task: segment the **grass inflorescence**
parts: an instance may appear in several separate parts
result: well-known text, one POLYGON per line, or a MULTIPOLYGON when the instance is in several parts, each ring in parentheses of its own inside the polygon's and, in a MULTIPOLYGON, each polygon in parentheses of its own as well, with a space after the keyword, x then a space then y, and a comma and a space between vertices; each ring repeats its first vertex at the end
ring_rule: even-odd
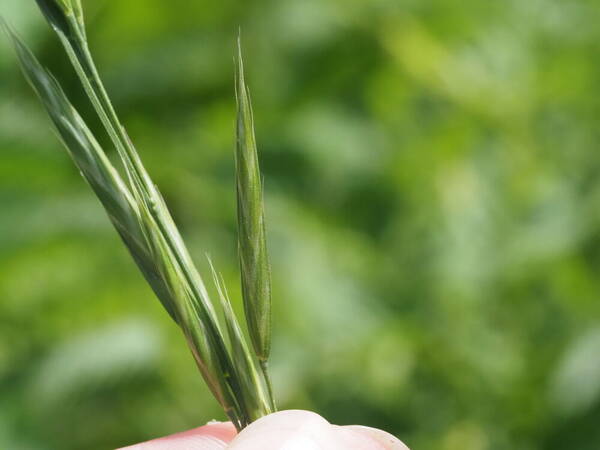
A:
POLYGON ((197 270, 161 194, 147 172, 135 147, 121 123, 100 77, 88 46, 81 0, 35 0, 45 18, 57 34, 91 102, 119 156, 124 176, 112 164, 95 137, 51 73, 42 67, 34 55, 10 27, 4 26, 13 43, 24 74, 44 105, 59 136, 77 167, 102 204, 111 221, 141 272, 168 313, 181 329, 197 365, 210 390, 238 429, 275 410, 275 406, 267 366, 270 350, 271 334, 270 330, 271 302, 270 268, 266 243, 262 183, 258 161, 249 93, 245 83, 239 39, 236 57, 236 95, 238 107, 236 148, 235 152, 238 217, 238 242, 243 302, 250 346, 234 313, 224 282, 211 263, 212 277, 217 288, 219 302, 213 303, 197 270), (216 307, 221 308, 223 320, 219 320, 216 307))

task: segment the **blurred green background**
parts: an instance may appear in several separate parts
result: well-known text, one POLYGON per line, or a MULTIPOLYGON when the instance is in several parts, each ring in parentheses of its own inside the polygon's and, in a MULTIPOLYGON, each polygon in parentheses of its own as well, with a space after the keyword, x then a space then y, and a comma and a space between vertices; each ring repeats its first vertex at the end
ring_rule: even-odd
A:
MULTIPOLYGON (((86 0, 91 45, 109 90, 150 171, 164 193, 201 270, 206 275, 205 251, 211 254, 236 299, 240 297, 235 242, 233 52, 238 26, 242 26, 248 79, 252 91, 262 166, 266 181, 267 214, 275 293, 273 374, 280 407, 313 409, 338 424, 358 423, 383 428, 403 438, 414 450, 597 449, 600 445, 600 6, 597 0, 420 1, 416 0, 270 0, 236 1, 86 0)), ((22 78, 6 38, 0 41, 0 449, 107 449, 190 428, 224 416, 206 390, 180 334, 140 276, 97 202, 58 143, 38 102, 22 78)), ((2 0, 0 10, 55 73, 99 135, 101 130, 61 49, 31 0, 2 0)))

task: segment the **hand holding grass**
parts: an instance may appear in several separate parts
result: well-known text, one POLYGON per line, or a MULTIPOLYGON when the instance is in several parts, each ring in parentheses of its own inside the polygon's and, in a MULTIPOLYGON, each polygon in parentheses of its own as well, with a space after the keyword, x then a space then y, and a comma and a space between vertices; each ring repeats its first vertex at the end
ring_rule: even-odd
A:
POLYGON ((275 413, 260 419, 249 426, 236 436, 236 429, 229 423, 214 423, 181 433, 128 447, 124 450, 268 450, 409 450, 404 444, 391 435, 381 430, 360 426, 336 426, 330 424, 320 416, 311 412, 294 410, 275 413))

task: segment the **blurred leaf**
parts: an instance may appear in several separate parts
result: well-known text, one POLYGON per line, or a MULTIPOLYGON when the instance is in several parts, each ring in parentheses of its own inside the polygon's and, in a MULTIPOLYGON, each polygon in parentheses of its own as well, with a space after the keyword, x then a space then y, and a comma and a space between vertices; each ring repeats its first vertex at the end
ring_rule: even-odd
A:
POLYGON ((600 360, 598 356, 600 351, 600 328, 595 328, 580 335, 568 346, 555 370, 551 379, 550 396, 554 409, 559 416, 572 416, 584 413, 600 401, 600 360))
POLYGON ((153 371, 157 369, 162 348, 162 338, 155 327, 150 323, 135 319, 130 319, 81 334, 74 334, 66 341, 57 345, 50 354, 40 360, 32 381, 30 396, 46 407, 57 406, 86 390, 92 390, 104 387, 109 384, 122 382, 129 378, 139 377, 140 373, 153 371))

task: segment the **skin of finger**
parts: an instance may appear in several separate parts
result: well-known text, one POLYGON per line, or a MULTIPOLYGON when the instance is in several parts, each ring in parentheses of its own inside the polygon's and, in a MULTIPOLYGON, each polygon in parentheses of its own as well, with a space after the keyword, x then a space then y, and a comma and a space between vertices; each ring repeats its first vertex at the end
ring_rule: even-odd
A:
POLYGON ((227 444, 235 437, 236 433, 235 427, 230 423, 211 423, 201 427, 146 442, 122 448, 121 450, 222 450, 227 448, 227 444))
POLYGON ((341 430, 365 437, 374 441, 380 445, 382 449, 389 450, 409 450, 409 448, 401 441, 391 434, 381 430, 364 426, 353 425, 351 426, 347 426, 339 427, 341 430))
POLYGON ((338 443, 330 425, 324 418, 313 412, 297 410, 279 411, 256 421, 244 429, 230 444, 227 450, 342 450, 338 443))
POLYGON ((243 430, 231 443, 227 450, 409 450, 406 446, 393 436, 380 430, 357 426, 341 427, 332 425, 319 415, 307 411, 292 410, 278 412, 260 419, 243 430))
POLYGON ((409 450, 404 444, 392 435, 381 430, 362 426, 341 426, 332 425, 319 415, 308 411, 291 410, 278 412, 260 419, 242 431, 239 436, 235 438, 235 428, 229 423, 215 423, 184 432, 125 448, 121 450, 274 450, 409 450))

